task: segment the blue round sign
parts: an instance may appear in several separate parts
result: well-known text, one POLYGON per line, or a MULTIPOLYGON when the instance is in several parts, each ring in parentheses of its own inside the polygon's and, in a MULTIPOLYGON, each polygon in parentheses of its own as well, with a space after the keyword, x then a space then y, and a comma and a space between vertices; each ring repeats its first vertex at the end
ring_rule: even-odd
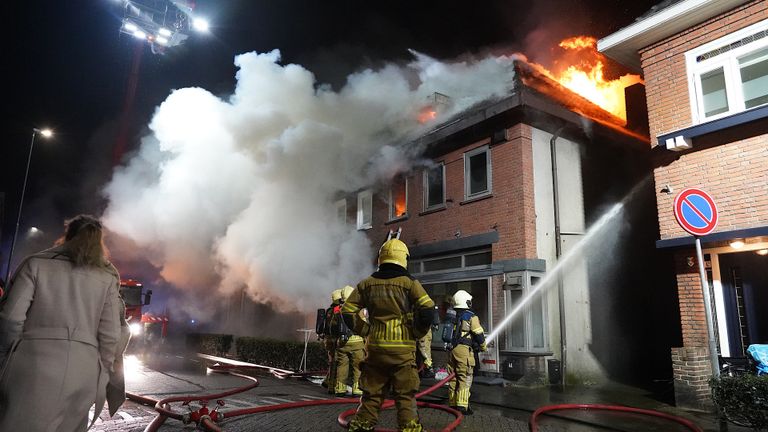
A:
POLYGON ((673 209, 676 219, 682 228, 691 234, 700 236, 708 234, 713 231, 717 224, 718 220, 718 215, 717 208, 713 199, 705 192, 699 189, 693 188, 689 188, 680 192, 675 199, 673 209))

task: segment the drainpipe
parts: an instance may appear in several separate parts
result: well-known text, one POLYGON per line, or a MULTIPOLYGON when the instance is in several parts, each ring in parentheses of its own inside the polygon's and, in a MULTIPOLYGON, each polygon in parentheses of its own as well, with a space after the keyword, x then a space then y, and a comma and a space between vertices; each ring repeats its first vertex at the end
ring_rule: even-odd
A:
MULTIPOLYGON (((559 191, 558 186, 556 141, 563 129, 561 126, 553 135, 550 140, 550 148, 552 171, 553 195, 554 223, 554 232, 556 259, 559 260, 562 254, 562 237, 560 223, 559 191)), ((560 344, 561 372, 560 382, 561 386, 565 386, 567 349, 565 313, 564 290, 562 276, 561 272, 557 277, 557 285, 560 331, 560 344)))

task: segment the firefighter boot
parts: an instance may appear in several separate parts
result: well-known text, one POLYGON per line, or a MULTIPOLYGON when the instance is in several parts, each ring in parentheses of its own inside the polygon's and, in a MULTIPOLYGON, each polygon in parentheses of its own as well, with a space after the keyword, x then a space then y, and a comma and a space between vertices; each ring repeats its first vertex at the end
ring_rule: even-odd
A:
POLYGON ((366 421, 362 421, 355 419, 349 422, 349 432, 372 432, 376 429, 374 425, 366 421))
POLYGON ((355 396, 359 396, 363 395, 363 391, 359 388, 359 386, 358 382, 354 382, 352 389, 352 395, 355 396))
POLYGON ((422 425, 415 419, 413 419, 405 425, 406 426, 401 429, 402 432, 420 432, 424 431, 424 429, 422 425))

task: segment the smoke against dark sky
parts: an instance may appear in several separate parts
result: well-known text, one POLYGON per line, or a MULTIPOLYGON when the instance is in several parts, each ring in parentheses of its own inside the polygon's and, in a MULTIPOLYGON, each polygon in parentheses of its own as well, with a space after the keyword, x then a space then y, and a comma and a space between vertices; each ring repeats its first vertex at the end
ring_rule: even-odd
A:
MULTIPOLYGON (((348 1, 307 2, 291 1, 197 1, 197 8, 214 22, 210 36, 191 38, 188 43, 159 57, 144 49, 124 164, 146 151, 148 127, 156 107, 175 89, 200 86, 210 96, 226 100, 236 87, 234 57, 247 51, 266 52, 280 48, 283 64, 296 63, 315 74, 315 85, 326 83, 339 90, 349 74, 367 67, 378 69, 388 63, 404 64, 412 59, 410 48, 436 58, 451 59, 469 54, 481 59, 486 53, 525 52, 532 60, 545 63, 549 47, 565 36, 587 32, 600 37, 631 22, 656 2, 590 1, 551 1, 529 2, 502 1, 466 2, 388 2, 381 5, 348 1)), ((112 176, 111 157, 121 115, 135 41, 117 33, 122 12, 116 2, 91 0, 67 2, 35 0, 3 3, 3 16, 14 17, 4 28, 9 45, 6 59, 0 65, 8 93, 4 106, 4 141, 1 151, 0 190, 7 196, 2 228, 3 266, 14 227, 31 128, 43 126, 55 127, 58 136, 53 140, 36 142, 15 261, 58 236, 63 218, 80 212, 103 213, 107 203, 97 192, 112 176), (42 227, 47 236, 29 242, 21 235, 32 226, 42 227)), ((124 273, 147 271, 145 266, 129 262, 122 267, 124 273)), ((157 181, 158 172, 146 171, 146 182, 157 181)), ((114 249, 116 262, 129 252, 114 249)), ((150 211, 137 200, 137 212, 150 211)))

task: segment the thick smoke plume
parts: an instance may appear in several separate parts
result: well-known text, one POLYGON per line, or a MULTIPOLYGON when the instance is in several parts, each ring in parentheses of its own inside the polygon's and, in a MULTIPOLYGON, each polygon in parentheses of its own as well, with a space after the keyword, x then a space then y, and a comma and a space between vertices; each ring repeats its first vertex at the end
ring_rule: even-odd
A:
POLYGON ((385 183, 392 176, 417 164, 419 151, 409 142, 429 129, 415 120, 434 91, 450 96, 452 104, 437 115, 439 121, 480 101, 508 94, 512 80, 512 57, 490 57, 470 62, 444 63, 415 52, 412 64, 358 72, 349 76, 345 85, 337 91, 316 82, 312 73, 297 64, 280 65, 280 52, 248 53, 236 57, 237 85, 233 95, 224 100, 199 87, 174 90, 157 109, 138 153, 115 172, 105 191, 109 203, 103 219, 110 230, 133 241, 159 270, 163 277, 178 288, 205 292, 216 286, 223 293, 235 293, 245 288, 253 300, 283 309, 309 310, 326 303, 330 290, 359 281, 373 269, 372 245, 353 225, 337 221, 333 203, 340 195, 385 183))

